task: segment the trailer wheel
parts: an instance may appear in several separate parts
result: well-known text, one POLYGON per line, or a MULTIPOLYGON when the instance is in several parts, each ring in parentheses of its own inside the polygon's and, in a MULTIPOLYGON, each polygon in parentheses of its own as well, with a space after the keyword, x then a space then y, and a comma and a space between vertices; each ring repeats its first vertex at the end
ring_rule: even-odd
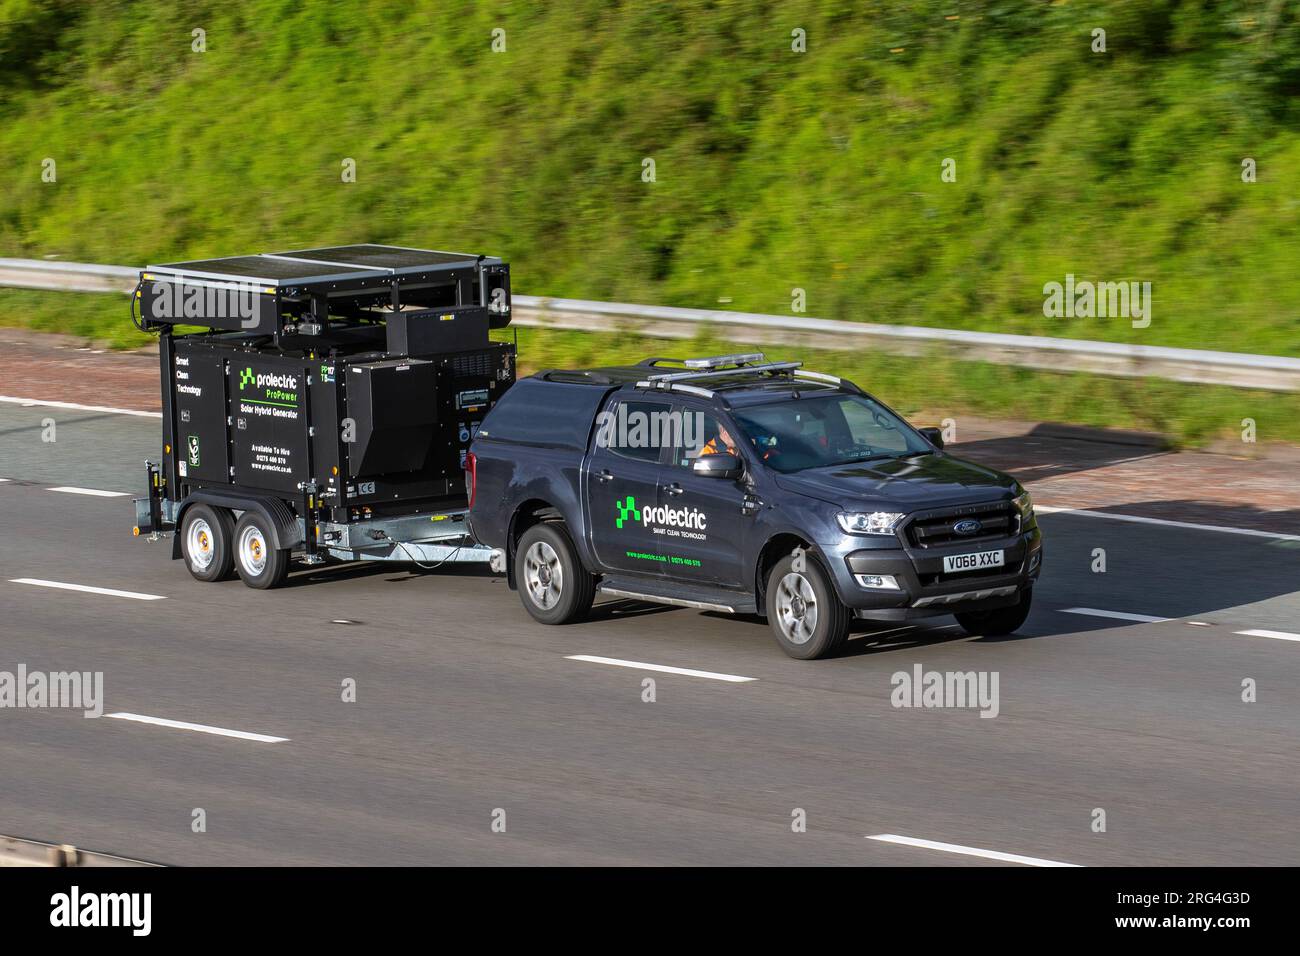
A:
POLYGON ((524 607, 533 618, 544 624, 563 624, 582 619, 590 609, 595 596, 595 579, 582 565, 570 538, 558 522, 536 524, 526 531, 517 547, 518 588, 524 607))
POLYGON ((257 589, 269 589, 281 585, 287 576, 290 560, 289 549, 278 549, 273 546, 273 538, 267 529, 265 519, 252 511, 246 511, 235 526, 233 549, 236 567, 240 577, 247 586, 257 589))
POLYGON ((225 509, 196 503, 186 511, 180 531, 182 551, 188 569, 193 577, 203 582, 213 582, 222 580, 229 576, 233 564, 232 546, 234 522, 231 513, 225 509))

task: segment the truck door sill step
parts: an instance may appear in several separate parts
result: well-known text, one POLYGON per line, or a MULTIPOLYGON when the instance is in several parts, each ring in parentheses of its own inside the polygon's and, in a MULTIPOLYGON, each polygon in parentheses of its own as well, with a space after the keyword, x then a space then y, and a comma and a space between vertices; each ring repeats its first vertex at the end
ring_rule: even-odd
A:
POLYGON ((718 588, 690 588, 677 585, 666 585, 636 580, 607 577, 600 582, 599 592, 618 597, 733 614, 756 613, 756 604, 751 596, 718 588), (671 593, 665 593, 671 588, 671 593))

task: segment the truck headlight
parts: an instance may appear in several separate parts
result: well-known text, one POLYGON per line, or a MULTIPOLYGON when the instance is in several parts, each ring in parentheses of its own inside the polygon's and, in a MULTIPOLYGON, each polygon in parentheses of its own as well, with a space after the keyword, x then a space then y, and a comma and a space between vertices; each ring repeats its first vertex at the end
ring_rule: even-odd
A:
POLYGON ((1029 491, 1023 491, 1020 495, 1013 499, 1013 503, 1023 521, 1033 516, 1033 506, 1029 491))
POLYGON ((864 513, 839 512, 837 516, 838 523, 845 532, 852 534, 893 534, 897 524, 905 515, 901 513, 878 512, 864 513))

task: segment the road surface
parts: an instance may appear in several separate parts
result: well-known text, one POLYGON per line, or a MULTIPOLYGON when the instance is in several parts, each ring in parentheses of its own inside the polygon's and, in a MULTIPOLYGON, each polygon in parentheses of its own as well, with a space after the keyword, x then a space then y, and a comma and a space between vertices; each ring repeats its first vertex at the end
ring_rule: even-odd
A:
POLYGON ((996 865, 1010 863, 1249 865, 1300 863, 1296 783, 1300 776, 1300 538, 1215 530, 1059 512, 1043 513, 1047 562, 1027 627, 1014 638, 965 638, 947 616, 914 628, 860 627, 845 657, 809 663, 786 659, 760 621, 618 601, 601 603, 588 623, 553 629, 534 624, 501 579, 478 567, 426 572, 387 564, 299 570, 279 592, 193 581, 166 543, 133 538, 131 500, 86 491, 141 493, 144 457, 157 456, 157 418, 0 403, 0 535, 0 671, 103 671, 106 711, 236 732, 234 736, 65 709, 0 709, 0 832, 170 864, 777 864, 996 865), (974 708, 895 708, 892 674, 922 670, 997 673, 999 715, 987 720, 974 708), (705 677, 577 659, 576 655, 707 672, 705 677), (642 701, 646 678, 655 680, 655 702, 642 701), (1243 702, 1243 681, 1255 682, 1256 701, 1243 702), (791 829, 797 810, 806 814, 806 833, 791 829), (355 681, 356 702, 342 700, 347 680, 355 681), (194 832, 195 809, 203 810, 206 832, 194 832), (57 440, 40 440, 52 417, 57 440))

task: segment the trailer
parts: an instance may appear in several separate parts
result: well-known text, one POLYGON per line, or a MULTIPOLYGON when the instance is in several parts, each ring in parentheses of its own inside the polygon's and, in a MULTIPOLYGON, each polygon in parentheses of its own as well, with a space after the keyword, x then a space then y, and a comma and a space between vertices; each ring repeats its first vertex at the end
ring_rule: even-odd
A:
POLYGON ((151 265, 142 271, 131 304, 136 327, 158 334, 162 397, 162 458, 145 463, 149 494, 135 500, 135 535, 155 539, 172 534, 172 558, 183 559, 194 578, 216 582, 236 571, 249 587, 264 589, 282 584, 293 562, 394 560, 427 566, 469 562, 500 563, 491 550, 474 544, 469 532, 466 457, 483 418, 515 380, 515 345, 490 336, 510 323, 509 265, 495 257, 371 244, 364 244, 151 265))

